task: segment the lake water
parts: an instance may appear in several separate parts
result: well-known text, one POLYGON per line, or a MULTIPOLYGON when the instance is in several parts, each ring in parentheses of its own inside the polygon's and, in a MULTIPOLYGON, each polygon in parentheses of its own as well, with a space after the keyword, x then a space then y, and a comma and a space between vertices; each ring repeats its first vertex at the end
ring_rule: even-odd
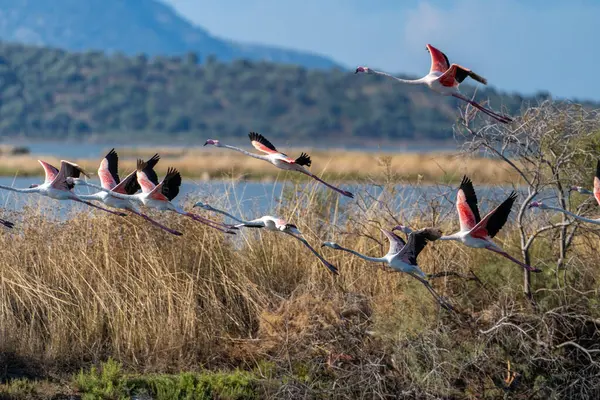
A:
MULTIPOLYGON (((179 196, 172 202, 188 207, 195 201, 200 201, 221 206, 229 210, 234 214, 242 215, 246 218, 251 219, 265 214, 276 215, 285 192, 295 189, 295 184, 282 182, 246 182, 208 181, 184 179, 179 196)), ((432 185, 400 185, 396 186, 397 194, 392 198, 387 198, 385 202, 378 200, 382 194, 383 188, 373 185, 353 185, 341 184, 343 188, 353 191, 355 199, 337 196, 340 205, 357 204, 365 205, 370 204, 395 210, 404 209, 417 212, 426 208, 429 201, 437 201, 442 212, 453 212, 456 186, 432 185)), ((37 195, 29 195, 0 190, 0 206, 7 210, 21 211, 25 206, 41 207, 49 218, 61 218, 74 208, 84 211, 91 210, 87 207, 74 202, 60 202, 37 195)), ((485 210, 506 198, 508 188, 499 186, 487 187, 477 187, 481 208, 485 210)), ((40 183, 43 178, 33 177, 22 177, 16 178, 0 177, 0 185, 26 188, 33 183, 40 183)), ((310 183, 299 186, 300 191, 308 185, 326 193, 332 192, 318 183, 310 183)), ((94 189, 78 186, 75 191, 84 194, 94 193, 94 189)), ((96 180, 91 180, 95 185, 100 183, 96 180)))

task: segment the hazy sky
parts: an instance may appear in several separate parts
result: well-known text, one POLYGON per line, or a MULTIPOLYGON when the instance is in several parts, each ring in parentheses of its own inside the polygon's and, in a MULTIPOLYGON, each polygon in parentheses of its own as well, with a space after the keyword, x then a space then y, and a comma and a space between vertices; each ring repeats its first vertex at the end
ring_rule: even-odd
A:
POLYGON ((430 43, 445 52, 451 61, 470 68, 488 79, 491 85, 504 90, 530 94, 539 90, 547 90, 559 97, 600 100, 600 53, 597 24, 600 19, 600 0, 531 0, 527 1, 507 0, 484 1, 478 0, 247 0, 162 0, 176 7, 179 13, 217 36, 243 41, 311 51, 329 56, 346 67, 366 65, 392 72, 424 75, 429 69, 429 57, 424 44, 430 43))

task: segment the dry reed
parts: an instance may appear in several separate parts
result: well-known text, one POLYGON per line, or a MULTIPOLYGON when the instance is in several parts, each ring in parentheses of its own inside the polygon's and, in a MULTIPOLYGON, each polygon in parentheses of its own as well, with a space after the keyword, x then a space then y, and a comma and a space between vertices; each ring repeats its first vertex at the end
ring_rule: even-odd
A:
MULTIPOLYGON (((455 180, 464 174, 468 174, 478 181, 485 183, 499 183, 514 182, 518 180, 517 176, 498 160, 483 157, 467 156, 461 153, 444 152, 434 153, 394 153, 388 152, 374 153, 355 151, 299 149, 289 153, 293 156, 305 150, 310 153, 313 163, 312 171, 330 179, 341 181, 368 180, 380 180, 384 178, 382 166, 390 164, 395 174, 407 181, 414 182, 418 181, 433 182, 455 180)), ((164 161, 157 165, 157 172, 162 175, 169 166, 177 168, 186 177, 209 179, 219 178, 224 175, 236 178, 255 179, 275 179, 284 173, 267 163, 226 149, 192 148, 142 148, 134 149, 117 149, 122 171, 134 170, 136 157, 147 158, 158 152, 164 161)), ((37 157, 29 155, 5 156, 0 157, 0 175, 9 176, 38 176, 44 173, 36 161, 37 157)), ((96 172, 102 155, 98 154, 98 159, 72 159, 90 172, 96 172)), ((58 165, 60 160, 55 157, 40 157, 54 165, 58 165)))
MULTIPOLYGON (((445 242, 429 244, 418 260, 427 273, 453 271, 474 279, 445 278, 432 280, 436 289, 458 306, 459 316, 442 312, 420 284, 404 274, 393 273, 346 254, 322 248, 323 255, 340 268, 340 277, 332 277, 304 247, 285 235, 249 230, 230 238, 185 218, 158 215, 162 222, 185 233, 183 237, 173 237, 132 216, 118 218, 83 209, 59 223, 48 220, 43 209, 34 207, 14 216, 18 228, 0 234, 0 354, 32 374, 69 372, 112 356, 132 370, 169 372, 203 367, 253 369, 269 362, 280 379, 277 390, 264 389, 274 397, 319 396, 345 398, 404 396, 415 398, 497 397, 511 391, 536 398, 559 392, 565 395, 577 390, 564 385, 578 377, 587 381, 586 394, 599 389, 600 358, 594 353, 584 354, 566 342, 590 348, 600 335, 593 325, 600 317, 597 306, 599 257, 593 249, 595 231, 580 236, 571 269, 553 272, 552 235, 534 247, 535 263, 546 270, 535 278, 540 301, 536 311, 520 293, 520 269, 492 254, 445 242), (516 383, 503 387, 507 358, 521 377, 516 383)), ((284 196, 278 214, 296 223, 313 245, 328 239, 377 257, 387 252, 387 243, 378 229, 402 220, 416 227, 436 224, 448 233, 456 228, 450 204, 441 205, 438 197, 421 200, 429 207, 385 208, 398 194, 389 188, 376 198, 365 197, 353 205, 341 206, 336 195, 313 184, 299 196, 284 196)), ((498 239, 510 253, 518 253, 517 233, 508 225, 498 239)), ((231 207, 224 200, 214 201, 214 206, 231 207)))

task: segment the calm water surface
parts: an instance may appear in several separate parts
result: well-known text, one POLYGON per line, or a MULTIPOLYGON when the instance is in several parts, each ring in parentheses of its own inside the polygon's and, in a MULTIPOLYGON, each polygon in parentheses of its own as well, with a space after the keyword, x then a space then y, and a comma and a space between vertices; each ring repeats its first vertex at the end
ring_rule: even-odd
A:
MULTIPOLYGON (((185 179, 178 196, 173 202, 186 207, 199 200, 216 206, 225 208, 234 214, 238 214, 250 219, 266 214, 277 215, 279 206, 287 193, 296 188, 295 184, 282 182, 246 182, 206 181, 185 179)), ((342 184, 341 186, 352 191, 355 195, 355 200, 338 195, 339 205, 376 203, 380 207, 387 207, 392 210, 405 209, 417 210, 425 208, 430 200, 438 201, 443 211, 449 212, 453 210, 456 189, 452 186, 432 185, 398 185, 396 189, 398 193, 394 198, 384 202, 377 202, 382 193, 382 188, 372 185, 352 185, 342 184)), ((20 211, 26 206, 41 207, 48 218, 64 218, 71 210, 91 211, 87 206, 72 202, 60 202, 37 195, 29 195, 0 190, 0 206, 7 210, 20 211)), ((489 187, 477 187, 481 209, 486 210, 506 197, 508 188, 499 186, 489 187)), ((0 177, 0 185, 11 186, 18 188, 26 188, 33 183, 41 183, 42 177, 22 177, 18 178, 0 177)), ((75 192, 83 194, 94 193, 94 189, 83 187, 77 187, 75 192)), ((318 184, 317 189, 325 194, 329 194, 329 190, 318 184)), ((309 184, 311 190, 315 187, 313 183, 298 186, 301 191, 309 184)), ((99 184, 98 180, 90 180, 94 183, 99 184)))

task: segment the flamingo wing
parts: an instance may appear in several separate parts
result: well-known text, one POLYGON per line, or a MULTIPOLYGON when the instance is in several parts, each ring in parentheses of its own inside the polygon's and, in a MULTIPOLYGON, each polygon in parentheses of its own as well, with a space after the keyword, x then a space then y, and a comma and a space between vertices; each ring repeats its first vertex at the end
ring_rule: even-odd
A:
POLYGON ((431 56, 431 64, 430 73, 435 72, 439 72, 443 73, 447 71, 450 65, 448 58, 444 53, 429 44, 425 45, 431 56))
POLYGON ((111 190, 117 186, 120 181, 118 173, 118 156, 113 147, 107 154, 101 162, 98 170, 98 174, 101 184, 104 189, 111 190))
POLYGON ((444 86, 449 87, 457 86, 458 84, 463 82, 466 77, 470 77, 475 80, 486 85, 488 81, 484 78, 468 69, 457 64, 452 64, 449 69, 444 72, 437 80, 444 86))
POLYGON ((178 195, 182 180, 180 173, 174 168, 169 168, 166 175, 161 184, 161 193, 170 201, 174 199, 178 195))
POLYGON ((385 256, 390 256, 398 254, 405 246, 406 242, 401 238, 393 232, 382 229, 380 229, 387 238, 389 243, 389 248, 388 252, 385 256))
POLYGON ((50 186, 56 189, 68 191, 74 188, 74 183, 69 183, 66 178, 79 178, 83 174, 88 177, 90 176, 80 167, 76 164, 65 160, 61 160, 61 166, 59 171, 56 175, 50 186))
POLYGON ((149 178, 147 174, 147 163, 140 159, 137 159, 137 166, 136 175, 138 183, 140 186, 143 193, 149 193, 153 191, 157 186, 157 185, 152 182, 149 178))
POLYGON ((594 196, 600 206, 600 160, 598 160, 597 165, 596 174, 594 178, 594 188, 593 190, 594 196))
POLYGON ((47 184, 53 181, 58 173, 59 171, 57 168, 46 162, 41 160, 38 160, 39 164, 40 163, 44 170, 45 174, 45 179, 44 183, 47 184))
POLYGON ((269 154, 275 154, 280 153, 271 142, 266 139, 265 137, 258 133, 254 132, 250 132, 249 137, 253 146, 256 149, 262 152, 269 154))
POLYGON ((464 176, 457 194, 457 200, 456 205, 459 216, 461 231, 470 231, 481 219, 478 207, 478 200, 471 180, 466 176, 464 176))
POLYGON ((438 229, 434 228, 425 228, 410 233, 406 244, 398 254, 401 260, 410 265, 417 265, 417 257, 429 241, 434 241, 438 239, 442 236, 442 232, 438 229))
MULTIPOLYGON (((120 193, 132 195, 142 188, 141 187, 137 180, 137 171, 133 171, 133 172, 123 179, 117 186, 113 188, 113 191, 120 193)), ((160 155, 156 154, 147 161, 146 162, 146 166, 142 169, 148 179, 154 185, 159 184, 157 175, 153 168, 157 164, 160 159, 160 155)))
POLYGON ((488 237, 493 238, 500 230, 503 227, 507 220, 517 196, 516 192, 513 191, 506 200, 485 216, 470 232, 471 236, 479 238, 484 238, 488 237))

